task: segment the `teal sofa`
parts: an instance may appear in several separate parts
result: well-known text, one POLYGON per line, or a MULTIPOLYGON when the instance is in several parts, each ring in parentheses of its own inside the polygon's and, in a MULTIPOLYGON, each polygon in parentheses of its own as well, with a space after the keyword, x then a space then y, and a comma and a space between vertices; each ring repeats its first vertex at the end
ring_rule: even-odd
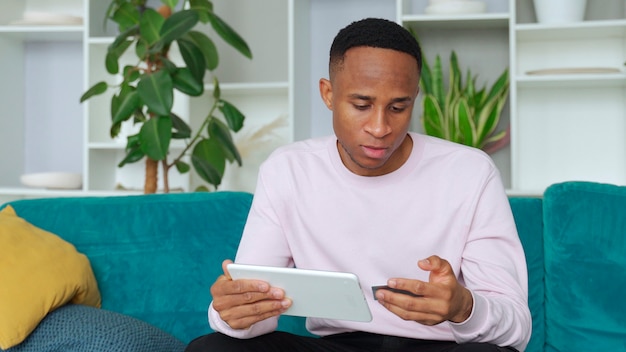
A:
MULTIPOLYGON (((237 192, 218 192, 114 197, 92 197, 18 200, 10 203, 20 217, 69 241, 89 257, 102 297, 102 309, 91 308, 86 312, 79 312, 85 307, 63 307, 48 315, 26 341, 8 350, 17 352, 46 350, 40 340, 45 339, 49 345, 65 343, 64 351, 116 351, 113 345, 120 344, 119 351, 182 351, 185 344, 196 337, 210 332, 207 320, 207 308, 211 300, 209 288, 221 271, 221 260, 234 256, 252 199, 252 194, 237 192), (66 318, 78 313, 96 316, 110 314, 114 325, 124 329, 105 329, 107 322, 66 318), (80 325, 79 333, 72 333, 71 342, 60 332, 77 330, 73 325, 80 325), (148 347, 147 339, 164 347, 148 347), (104 338, 109 347, 100 349, 99 345, 104 338)), ((542 197, 509 197, 527 259, 529 274, 529 303, 533 318, 533 332, 527 351, 590 351, 599 350, 626 351, 626 187, 584 182, 567 182, 550 186, 542 197)), ((307 335, 302 318, 283 316, 278 329, 307 335)))

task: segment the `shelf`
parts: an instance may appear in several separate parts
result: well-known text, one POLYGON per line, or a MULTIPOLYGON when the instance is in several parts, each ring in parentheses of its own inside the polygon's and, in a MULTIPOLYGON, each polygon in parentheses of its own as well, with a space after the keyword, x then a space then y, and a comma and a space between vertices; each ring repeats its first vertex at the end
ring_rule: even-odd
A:
POLYGON ((509 24, 509 13, 484 13, 482 14, 452 15, 427 15, 423 14, 417 15, 406 15, 402 16, 402 22, 406 24, 419 24, 420 28, 437 28, 444 29, 467 28, 507 28, 509 24))
POLYGON ((5 25, 0 27, 0 34, 7 37, 27 41, 81 41, 83 38, 84 26, 80 25, 74 26, 39 26, 5 25))
MULTIPOLYGON (((264 83, 220 83, 220 89, 222 92, 226 92, 230 94, 246 95, 260 93, 268 93, 285 94, 288 92, 289 84, 288 82, 266 82, 264 83)), ((205 84, 205 90, 212 92, 213 90, 213 83, 209 84, 205 84)))
POLYGON ((519 24, 515 26, 516 33, 518 41, 539 41, 562 40, 575 40, 595 38, 617 37, 621 38, 626 36, 626 20, 607 20, 605 21, 586 21, 574 24, 560 25, 550 25, 533 23, 531 24, 519 24))
POLYGON ((554 75, 532 76, 522 75, 515 78, 518 87, 530 88, 541 87, 570 87, 579 86, 588 87, 592 86, 613 87, 626 87, 626 73, 615 73, 613 74, 570 74, 554 75))

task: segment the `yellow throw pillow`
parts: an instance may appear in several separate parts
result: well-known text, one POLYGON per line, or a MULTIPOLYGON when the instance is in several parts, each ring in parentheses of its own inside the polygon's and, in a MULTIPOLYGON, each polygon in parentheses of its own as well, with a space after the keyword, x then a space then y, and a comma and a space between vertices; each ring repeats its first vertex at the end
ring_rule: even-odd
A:
POLYGON ((96 280, 89 261, 85 255, 78 252, 75 247, 58 236, 33 225, 18 216, 10 205, 0 212, 0 348, 5 350, 22 342, 37 326, 48 313, 69 302, 97 307, 101 307, 101 299, 96 280))

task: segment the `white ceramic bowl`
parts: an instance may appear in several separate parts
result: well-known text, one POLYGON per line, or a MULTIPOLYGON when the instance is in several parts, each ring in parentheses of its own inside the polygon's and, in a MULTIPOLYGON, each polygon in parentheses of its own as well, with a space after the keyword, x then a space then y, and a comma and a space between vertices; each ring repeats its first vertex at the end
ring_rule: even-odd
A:
POLYGON ((25 174, 21 176, 20 180, 23 185, 30 187, 56 189, 80 189, 82 186, 82 174, 78 173, 58 172, 44 172, 42 173, 37 173, 25 174))
POLYGON ((440 15, 461 14, 467 14, 484 13, 486 10, 486 3, 482 1, 466 1, 459 0, 455 1, 451 1, 437 2, 431 4, 425 9, 425 13, 433 15, 436 14, 440 15))

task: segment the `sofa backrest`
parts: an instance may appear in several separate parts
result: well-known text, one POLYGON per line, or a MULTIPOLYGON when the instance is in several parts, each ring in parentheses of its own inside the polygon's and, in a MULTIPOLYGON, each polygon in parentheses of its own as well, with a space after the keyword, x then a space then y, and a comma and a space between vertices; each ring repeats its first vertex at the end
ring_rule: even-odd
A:
POLYGON ((524 248, 528 270, 529 306, 531 313, 533 322, 531 339, 527 347, 526 351, 530 352, 543 351, 545 339, 545 315, 544 262, 543 233, 543 217, 542 198, 516 197, 511 197, 509 200, 520 239, 524 248))
POLYGON ((544 194, 544 223, 545 277, 546 351, 626 351, 626 263, 626 187, 588 182, 567 182, 550 186, 544 194))
POLYGON ((221 263, 223 259, 234 258, 252 198, 252 194, 233 192, 215 192, 111 197, 36 199, 17 201, 11 203, 19 216, 39 227, 56 234, 75 245, 77 250, 88 255, 102 295, 103 308, 130 315, 150 323, 172 334, 185 342, 210 331, 207 320, 207 309, 211 299, 209 287, 221 273, 221 263))

